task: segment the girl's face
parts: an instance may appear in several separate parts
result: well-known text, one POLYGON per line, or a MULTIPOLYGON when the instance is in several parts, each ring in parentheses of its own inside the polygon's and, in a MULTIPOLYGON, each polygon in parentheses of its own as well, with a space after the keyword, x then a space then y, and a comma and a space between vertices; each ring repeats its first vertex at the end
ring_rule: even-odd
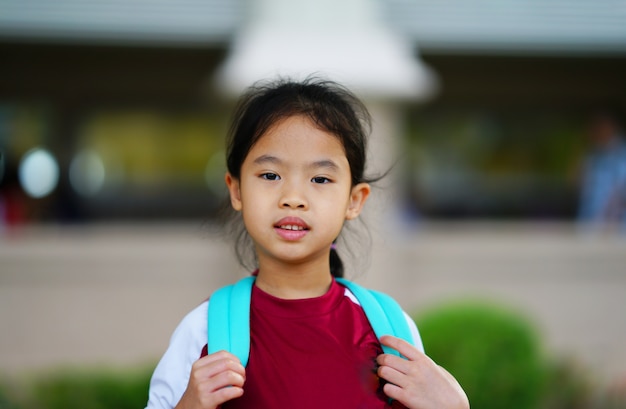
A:
POLYGON ((242 212, 244 223, 255 244, 260 267, 278 263, 293 265, 302 263, 319 262, 328 269, 330 245, 339 234, 345 220, 352 219, 359 215, 370 191, 369 185, 363 183, 352 187, 349 164, 340 140, 333 135, 315 127, 309 119, 303 116, 293 116, 280 121, 268 130, 251 149, 241 167, 240 179, 236 179, 227 173, 226 180, 233 208, 242 212))

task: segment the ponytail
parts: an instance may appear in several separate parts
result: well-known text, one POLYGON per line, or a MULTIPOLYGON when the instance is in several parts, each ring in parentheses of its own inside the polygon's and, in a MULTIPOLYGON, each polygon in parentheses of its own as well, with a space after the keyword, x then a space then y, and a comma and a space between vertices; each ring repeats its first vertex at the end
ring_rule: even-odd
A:
POLYGON ((330 271, 332 276, 336 278, 343 278, 344 274, 344 268, 343 263, 340 258, 334 243, 331 247, 330 254, 330 271))

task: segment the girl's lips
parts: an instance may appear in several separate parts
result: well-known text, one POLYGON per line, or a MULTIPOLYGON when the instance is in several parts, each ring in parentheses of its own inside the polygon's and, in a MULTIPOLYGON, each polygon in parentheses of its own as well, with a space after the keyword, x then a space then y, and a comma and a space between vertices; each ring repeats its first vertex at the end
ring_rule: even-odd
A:
POLYGON ((308 234, 309 228, 307 224, 301 219, 297 217, 285 217, 279 221, 274 225, 274 229, 280 237, 286 240, 291 241, 299 240, 307 234, 308 234))

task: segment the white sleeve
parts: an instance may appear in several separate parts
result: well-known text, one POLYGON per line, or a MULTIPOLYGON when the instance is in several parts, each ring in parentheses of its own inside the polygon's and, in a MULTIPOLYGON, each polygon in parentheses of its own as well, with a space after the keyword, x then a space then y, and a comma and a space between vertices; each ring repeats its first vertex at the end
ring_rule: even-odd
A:
POLYGON ((192 365, 200 357, 202 350, 207 343, 207 320, 208 300, 186 315, 175 330, 171 338, 168 348, 158 364, 151 378, 149 392, 149 398, 146 409, 170 409, 176 406, 187 387, 192 365))
POLYGON ((415 323, 411 317, 405 312, 403 311, 406 320, 412 335, 414 341, 414 345, 418 348, 417 349, 424 353, 424 348, 422 340, 419 332, 415 323))

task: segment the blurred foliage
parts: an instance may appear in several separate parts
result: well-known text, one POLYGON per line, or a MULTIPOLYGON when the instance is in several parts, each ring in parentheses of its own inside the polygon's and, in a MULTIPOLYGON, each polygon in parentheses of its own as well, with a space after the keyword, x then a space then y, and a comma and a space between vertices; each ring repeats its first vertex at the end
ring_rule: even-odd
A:
MULTIPOLYGON (((154 110, 133 110, 96 112, 84 123, 77 137, 77 145, 92 149, 101 155, 108 173, 119 176, 119 180, 109 181, 144 188, 174 184, 205 185, 205 171, 207 164, 213 155, 218 154, 222 156, 224 134, 220 120, 203 112, 179 113, 154 110)), ((220 169, 219 175, 223 177, 224 169, 220 169)))
POLYGON ((0 409, 20 409, 16 402, 15 393, 11 393, 8 382, 4 381, 5 382, 0 382, 0 409))
POLYGON ((563 360, 552 364, 547 373, 548 379, 544 396, 542 409, 572 409, 601 408, 593 402, 594 387, 590 376, 586 373, 584 368, 578 365, 573 360, 563 360))
POLYGON ((66 370, 56 373, 46 373, 28 381, 23 381, 23 385, 19 388, 14 387, 9 388, 7 383, 0 385, 0 409, 131 409, 143 408, 147 404, 149 381, 153 367, 126 371, 96 370, 66 370))
POLYGON ((571 359, 549 357, 544 353, 539 335, 532 323, 522 314, 506 307, 481 301, 459 301, 434 307, 415 316, 427 354, 451 373, 459 382, 469 397, 471 407, 479 409, 503 408, 512 409, 626 409, 626 382, 611 386, 608 390, 602 386, 588 369, 571 359))
POLYGON ((516 111, 506 112, 471 110, 440 110, 432 109, 415 115, 411 118, 408 135, 410 144, 428 154, 439 153, 450 155, 449 159, 460 162, 477 172, 484 173, 535 173, 545 175, 563 176, 580 159, 585 147, 585 128, 583 122, 570 114, 544 113, 516 111))
POLYGON ((453 374, 467 393, 472 407, 483 409, 497 408, 518 409, 536 408, 545 388, 546 382, 546 374, 539 340, 532 326, 522 316, 499 307, 477 302, 462 302, 441 307, 421 315, 416 320, 423 338, 425 350, 434 360, 453 374))
POLYGON ((405 154, 410 165, 407 169, 407 186, 420 213, 430 217, 448 217, 570 218, 575 214, 578 198, 577 174, 584 151, 584 128, 581 120, 566 113, 527 112, 515 110, 446 109, 433 107, 413 115, 408 126, 405 154))

